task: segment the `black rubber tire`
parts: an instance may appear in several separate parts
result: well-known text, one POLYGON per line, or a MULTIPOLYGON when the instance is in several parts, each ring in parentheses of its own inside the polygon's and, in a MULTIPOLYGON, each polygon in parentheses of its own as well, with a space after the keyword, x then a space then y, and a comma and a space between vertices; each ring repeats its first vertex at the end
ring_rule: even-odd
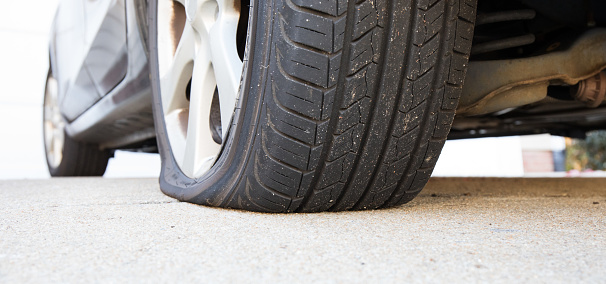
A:
MULTIPOLYGON (((51 177, 65 177, 88 176, 103 176, 107 168, 108 162, 112 155, 111 150, 101 150, 98 145, 90 144, 77 141, 73 139, 66 133, 64 135, 64 143, 62 153, 62 159, 58 166, 54 167, 48 160, 48 156, 45 156, 51 177)), ((46 108, 43 108, 43 117, 45 117, 46 108)), ((44 142, 45 152, 47 151, 47 146, 44 142)), ((46 131, 44 125, 42 131, 46 131)), ((48 77, 52 76, 50 71, 48 77)), ((46 133, 43 133, 43 137, 45 137, 46 133)), ((45 91, 45 96, 48 94, 45 91)))
MULTIPOLYGON (((161 115, 156 115, 157 134, 162 161, 160 187, 167 194, 181 200, 199 204, 264 212, 307 212, 373 209, 399 205, 412 200, 428 181, 451 127, 464 79, 471 46, 476 8, 476 0, 356 0, 258 0, 251 3, 249 34, 241 96, 223 152, 211 171, 199 179, 189 179, 182 173, 172 157, 161 115)), ((152 0, 150 4, 150 51, 155 113, 161 113, 157 63, 155 15, 156 3, 152 0)))

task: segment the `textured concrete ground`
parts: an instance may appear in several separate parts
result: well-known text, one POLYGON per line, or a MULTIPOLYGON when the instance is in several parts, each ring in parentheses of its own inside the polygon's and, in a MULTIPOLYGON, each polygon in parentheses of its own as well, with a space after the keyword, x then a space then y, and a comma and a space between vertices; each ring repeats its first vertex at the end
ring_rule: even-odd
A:
POLYGON ((432 179, 424 192, 410 204, 389 210, 314 214, 262 214, 203 207, 175 201, 161 194, 155 179, 63 179, 28 181, 0 181, 0 283, 29 282, 73 282, 112 281, 173 282, 183 280, 214 283, 219 282, 326 282, 330 283, 407 282, 568 282, 604 283, 606 279, 606 179, 432 179))

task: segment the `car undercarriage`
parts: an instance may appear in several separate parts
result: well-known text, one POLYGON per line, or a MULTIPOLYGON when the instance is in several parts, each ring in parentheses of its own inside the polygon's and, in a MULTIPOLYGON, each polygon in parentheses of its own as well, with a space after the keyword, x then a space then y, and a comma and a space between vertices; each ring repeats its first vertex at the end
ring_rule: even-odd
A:
POLYGON ((563 136, 582 137, 590 130, 603 129, 606 124, 606 109, 602 104, 606 90, 606 77, 603 72, 606 67, 606 3, 602 1, 585 1, 563 0, 555 1, 521 0, 517 1, 479 1, 475 32, 468 71, 457 113, 449 139, 547 133, 563 136))

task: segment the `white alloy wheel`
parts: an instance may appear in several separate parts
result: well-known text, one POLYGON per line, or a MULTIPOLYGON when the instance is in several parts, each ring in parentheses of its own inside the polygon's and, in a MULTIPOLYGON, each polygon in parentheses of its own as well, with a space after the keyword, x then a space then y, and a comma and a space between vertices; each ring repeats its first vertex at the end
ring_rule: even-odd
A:
POLYGON ((220 154, 222 148, 221 141, 225 141, 231 122, 238 96, 243 64, 238 53, 236 39, 240 11, 234 0, 158 0, 157 26, 158 68, 159 69, 162 108, 171 150, 176 162, 184 174, 191 178, 200 177, 210 169, 220 154))
POLYGON ((58 100, 58 88, 56 80, 50 75, 47 80, 45 99, 44 100, 44 135, 45 149, 48 163, 51 167, 56 168, 61 164, 63 157, 63 151, 65 140, 65 136, 64 132, 65 128, 65 123, 60 112, 58 100))

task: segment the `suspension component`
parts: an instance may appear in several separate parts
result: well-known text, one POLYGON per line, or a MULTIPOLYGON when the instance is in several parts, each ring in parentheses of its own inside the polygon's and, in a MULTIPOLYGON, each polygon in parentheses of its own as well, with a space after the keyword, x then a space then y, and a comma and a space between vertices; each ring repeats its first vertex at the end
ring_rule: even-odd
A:
POLYGON ((603 103, 606 96, 606 72, 601 72, 596 75, 588 79, 582 81, 575 87, 576 91, 573 95, 574 99, 581 102, 585 103, 589 107, 593 108, 597 107, 603 103))
MULTIPOLYGON (((501 50, 529 45, 535 42, 535 35, 531 33, 522 35, 514 36, 500 39, 492 39, 488 41, 474 43, 471 51, 471 55, 476 55, 501 50)), ((536 12, 531 9, 520 9, 522 10, 517 10, 489 13, 482 13, 478 15, 476 22, 476 27, 484 25, 499 23, 516 21, 531 20, 536 17, 536 12)))
POLYGON ((498 40, 493 41, 485 43, 478 44, 473 46, 471 51, 472 55, 474 55, 496 51, 511 48, 523 46, 531 44, 535 42, 535 36, 532 34, 527 34, 525 35, 519 36, 498 40))
POLYGON ((551 96, 559 99, 570 100, 574 99, 585 102, 588 106, 597 106, 601 104, 606 96, 606 73, 599 72, 606 69, 606 28, 596 28, 588 31, 578 37, 568 48, 526 58, 476 61, 471 60, 457 111, 457 115, 471 116, 497 112, 502 110, 526 105, 540 101, 547 96, 549 86, 555 87, 557 92, 552 93, 551 96), (579 85, 571 92, 570 87, 579 85))
POLYGON ((521 9, 523 10, 506 11, 494 13, 482 13, 477 16, 476 26, 501 22, 513 21, 522 20, 530 20, 535 18, 536 14, 535 10, 529 9, 521 9))

